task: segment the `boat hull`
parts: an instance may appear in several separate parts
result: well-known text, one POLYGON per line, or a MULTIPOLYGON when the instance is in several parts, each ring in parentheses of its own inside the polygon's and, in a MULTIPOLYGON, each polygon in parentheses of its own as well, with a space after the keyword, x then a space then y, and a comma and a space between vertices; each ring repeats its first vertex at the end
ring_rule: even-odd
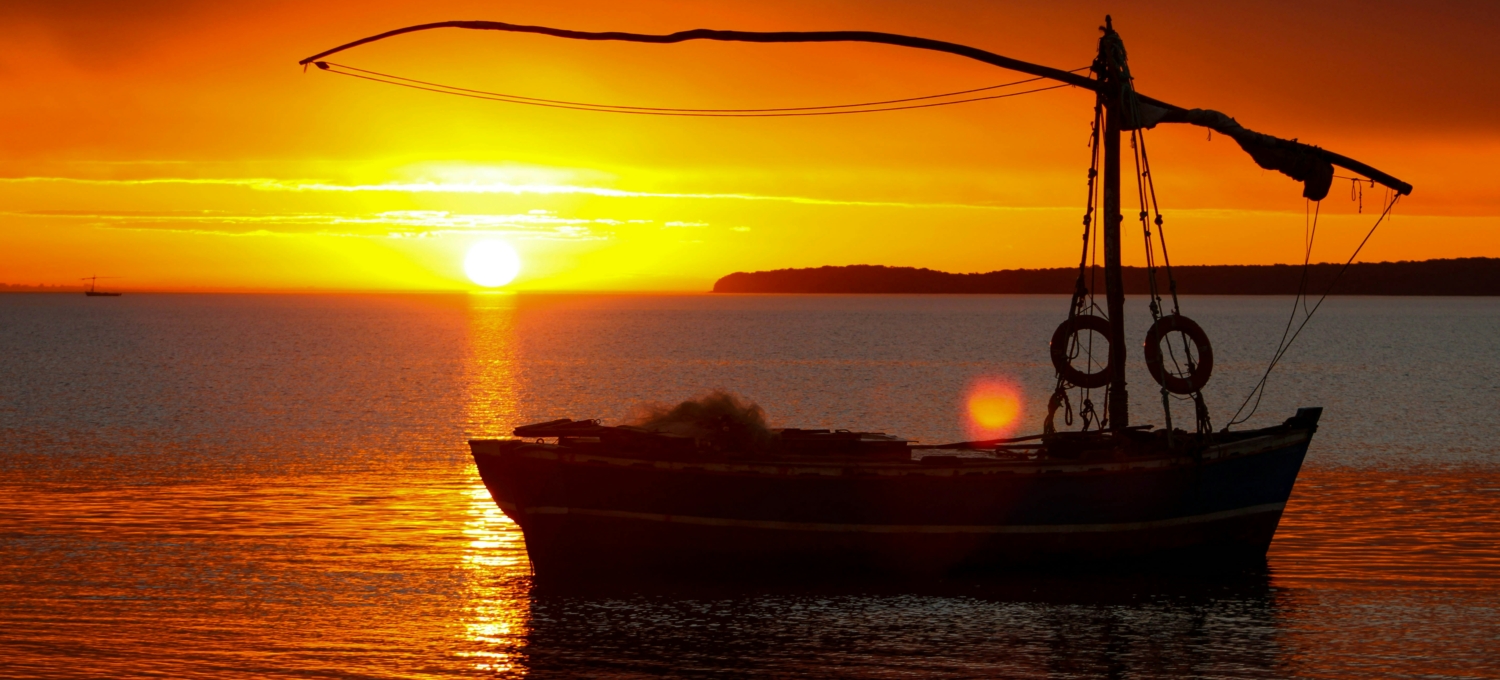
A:
POLYGON ((556 578, 678 572, 721 576, 811 572, 934 575, 1063 564, 1079 566, 1104 563, 1177 561, 1256 562, 1264 559, 1310 442, 1313 428, 1282 427, 1192 456, 1094 461, 998 461, 950 459, 936 465, 908 462, 652 461, 604 450, 576 451, 562 446, 491 440, 470 442, 479 472, 500 508, 521 526, 537 577, 556 578))

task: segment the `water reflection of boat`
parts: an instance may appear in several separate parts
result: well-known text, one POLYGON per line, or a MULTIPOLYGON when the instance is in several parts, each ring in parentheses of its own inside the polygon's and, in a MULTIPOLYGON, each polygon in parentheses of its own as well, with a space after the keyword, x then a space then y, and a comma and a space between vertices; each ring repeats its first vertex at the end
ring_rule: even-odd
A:
POLYGON ((1287 588, 1275 588, 1266 572, 1206 576, 1176 572, 1169 574, 1009 574, 1005 579, 928 579, 919 581, 843 580, 803 586, 793 583, 719 585, 662 581, 568 583, 564 588, 532 588, 524 651, 526 667, 539 676, 650 675, 689 664, 701 675, 823 677, 834 667, 840 677, 936 676, 987 677, 1173 677, 1228 668, 1224 675, 1286 677, 1296 654, 1288 643, 1288 619, 1302 612, 1287 588))
MULTIPOLYGON (((1013 95, 1071 86, 1095 93, 1082 248, 1075 294, 1050 346, 1057 379, 1041 436, 921 447, 881 434, 781 429, 764 446, 738 447, 712 437, 563 420, 516 428, 515 436, 544 442, 477 440, 470 443, 479 471, 499 506, 522 527, 538 576, 698 567, 737 572, 777 566, 933 573, 1044 563, 1163 558, 1264 559, 1322 411, 1306 407, 1277 427, 1215 432, 1202 392, 1214 365, 1207 333, 1181 313, 1144 133, 1164 122, 1202 126, 1231 138, 1260 165, 1304 183, 1303 196, 1317 202, 1327 196, 1337 165, 1392 190, 1381 219, 1413 187, 1370 166, 1315 146, 1254 132, 1221 112, 1180 107, 1137 93, 1122 41, 1107 18, 1089 75, 1032 64, 963 45, 879 32, 759 32, 696 30, 664 35, 593 33, 492 22, 444 22, 403 28, 347 44, 301 60, 333 73, 458 96, 622 114, 677 115, 835 115, 963 103, 1011 95, 957 99, 977 90, 867 104, 791 109, 683 109, 612 106, 503 95, 396 77, 324 61, 334 53, 405 33, 448 28, 508 31, 577 39, 667 44, 702 39, 760 43, 866 42, 946 52, 1061 83, 1013 95), (1164 427, 1130 425, 1121 258, 1122 135, 1129 133, 1154 321, 1144 343, 1148 372, 1160 387, 1164 427), (1173 399, 1190 403, 1192 429, 1173 426, 1173 399), (1059 431, 1058 414, 1067 426, 1081 420, 1080 431, 1059 431)), ((1290 320, 1271 367, 1295 337, 1290 320)), ((1228 426, 1244 422, 1237 411, 1228 426)))

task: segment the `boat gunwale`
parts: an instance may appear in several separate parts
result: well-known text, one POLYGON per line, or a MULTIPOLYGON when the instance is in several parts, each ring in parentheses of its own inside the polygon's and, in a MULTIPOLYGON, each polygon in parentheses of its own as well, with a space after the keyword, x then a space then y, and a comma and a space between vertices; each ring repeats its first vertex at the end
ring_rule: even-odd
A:
MULTIPOLYGON (((939 464, 922 463, 920 459, 898 460, 866 460, 788 461, 783 459, 730 461, 720 460, 666 460, 659 458, 596 453, 558 444, 534 443, 519 439, 470 439, 474 456, 507 455, 503 452, 484 451, 473 445, 483 443, 514 444, 514 448, 527 447, 509 454, 573 465, 597 465, 687 473, 784 477, 811 476, 836 477, 894 477, 917 476, 942 477, 1013 474, 1112 474, 1186 467, 1235 459, 1272 451, 1310 441, 1315 428, 1293 428, 1288 430, 1268 432, 1237 441, 1208 446, 1200 455, 1186 454, 1145 458, 1078 461, 1070 460, 1000 460, 978 457, 947 457, 939 464)), ((1281 430, 1285 426, 1267 429, 1281 430)))

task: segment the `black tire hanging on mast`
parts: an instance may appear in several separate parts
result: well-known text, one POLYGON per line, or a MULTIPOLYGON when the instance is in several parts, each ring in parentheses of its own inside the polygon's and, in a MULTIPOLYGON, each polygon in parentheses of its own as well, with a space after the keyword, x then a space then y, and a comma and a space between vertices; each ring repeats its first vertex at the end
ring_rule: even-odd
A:
MULTIPOLYGON (((1072 356, 1073 338, 1080 333, 1091 330, 1108 340, 1110 332, 1109 321, 1096 315, 1083 314, 1070 317, 1058 326, 1052 337, 1050 345, 1050 357, 1056 371, 1064 380, 1073 385, 1087 389, 1097 389, 1109 384, 1113 375, 1113 364, 1109 361, 1098 371, 1087 373, 1073 366, 1071 362, 1072 356)), ((1109 343, 1110 351, 1106 356, 1113 357, 1113 343, 1109 343)))
POLYGON ((1144 345, 1145 359, 1148 371, 1156 382, 1170 392, 1181 395, 1193 395, 1201 392, 1211 376, 1214 361, 1212 348, 1208 336, 1198 324, 1187 317, 1177 314, 1170 314, 1162 317, 1153 324, 1147 333, 1144 345), (1161 344, 1171 332, 1178 332, 1190 339, 1197 349, 1198 355, 1196 362, 1188 355, 1188 374, 1182 377, 1167 371, 1161 344))

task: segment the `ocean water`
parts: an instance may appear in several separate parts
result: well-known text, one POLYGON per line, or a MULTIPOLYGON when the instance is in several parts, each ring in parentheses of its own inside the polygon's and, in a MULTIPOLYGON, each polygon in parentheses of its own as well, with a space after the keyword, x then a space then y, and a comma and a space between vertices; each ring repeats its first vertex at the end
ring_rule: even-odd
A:
MULTIPOLYGON (((1276 371, 1250 427, 1276 423, 1301 406, 1324 406, 1324 420, 1261 575, 1006 576, 989 582, 728 589, 691 588, 558 592, 533 587, 521 534, 487 498, 464 441, 553 417, 624 419, 643 402, 671 402, 723 387, 759 402, 776 425, 881 430, 931 442, 965 438, 964 393, 976 379, 999 378, 1022 387, 1021 430, 1038 430, 1052 378, 1046 345, 1068 302, 1049 296, 129 295, 119 298, 0 294, 0 677, 642 677, 646 676, 911 677, 1500 678, 1500 298, 1330 298, 1276 371)), ((1186 297, 1182 306, 1214 339, 1216 370, 1206 395, 1217 425, 1225 422, 1263 371, 1291 310, 1290 298, 1186 297)), ((1140 422, 1161 422, 1160 402, 1132 346, 1132 412, 1140 422)), ((1130 337, 1144 337, 1145 300, 1132 299, 1130 337)))

